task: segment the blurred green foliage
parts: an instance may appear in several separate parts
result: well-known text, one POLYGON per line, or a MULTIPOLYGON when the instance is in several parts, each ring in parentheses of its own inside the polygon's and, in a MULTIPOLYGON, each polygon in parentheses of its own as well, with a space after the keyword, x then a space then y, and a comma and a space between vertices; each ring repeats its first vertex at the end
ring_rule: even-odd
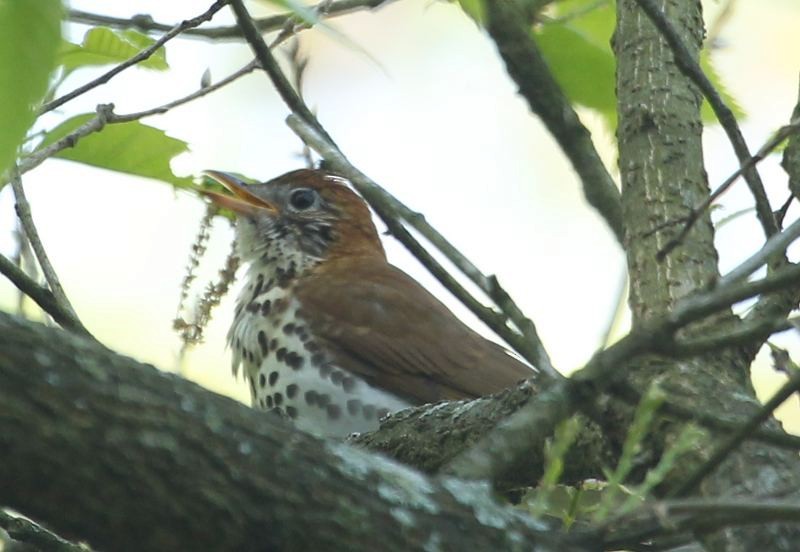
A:
POLYGON ((13 164, 18 149, 35 120, 38 107, 48 90, 48 82, 56 63, 56 54, 61 38, 62 7, 59 0, 38 0, 34 1, 0 0, 0 176, 13 164))

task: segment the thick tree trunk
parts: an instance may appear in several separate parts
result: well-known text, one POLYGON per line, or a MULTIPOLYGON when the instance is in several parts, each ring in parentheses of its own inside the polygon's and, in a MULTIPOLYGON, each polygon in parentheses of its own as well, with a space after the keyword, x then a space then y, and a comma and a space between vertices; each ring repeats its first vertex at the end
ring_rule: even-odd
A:
MULTIPOLYGON (((630 301, 635 325, 665 312, 690 291, 713 283, 718 275, 712 225, 706 212, 681 245, 660 262, 656 254, 680 228, 670 224, 653 233, 655 227, 681 218, 709 194, 702 156, 700 108, 701 95, 676 66, 673 52, 635 0, 620 0, 617 4, 618 23, 614 45, 618 60, 617 86, 619 119, 618 132, 623 209, 626 226, 626 249, 631 280, 630 301)), ((750 350, 725 350, 706 357, 677 361, 649 360, 631 367, 631 378, 642 387, 656 379, 685 404, 695 404, 705 412, 721 415, 745 416, 755 411, 758 404, 749 380, 750 350)), ((751 442, 738 449, 697 491, 703 496, 763 496, 790 491, 795 497, 800 484, 800 460, 795 453, 751 442)), ((773 524, 725 531, 704 540, 710 550, 796 550, 800 539, 800 528, 773 524)), ((666 0, 658 2, 697 60, 704 36, 700 0, 666 0)), ((697 449, 694 461, 683 462, 661 491, 675 489, 715 446, 714 440, 697 449)), ((663 424, 655 441, 664 444, 673 441, 682 424, 663 424)), ((738 319, 728 312, 703 323, 704 327, 738 323, 738 319)))
POLYGON ((449 479, 432 479, 380 456, 297 432, 276 416, 254 411, 178 377, 141 364, 64 332, 0 313, 0 503, 40 520, 63 535, 108 550, 372 550, 449 549, 562 551, 587 549, 570 544, 521 511, 497 504, 486 485, 449 479))

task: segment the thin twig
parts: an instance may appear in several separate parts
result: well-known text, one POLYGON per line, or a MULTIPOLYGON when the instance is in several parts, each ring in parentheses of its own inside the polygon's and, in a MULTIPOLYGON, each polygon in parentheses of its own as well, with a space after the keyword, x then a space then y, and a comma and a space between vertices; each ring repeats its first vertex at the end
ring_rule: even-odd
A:
POLYGON ((51 532, 42 526, 24 518, 11 515, 0 509, 0 527, 14 540, 29 546, 34 550, 45 552, 91 552, 92 549, 85 545, 81 545, 70 542, 51 532))
POLYGON ((609 226, 620 244, 624 243, 624 223, 619 189, 605 166, 596 149, 589 132, 581 122, 572 105, 556 81, 536 43, 531 37, 531 22, 521 2, 501 1, 484 2, 487 14, 487 31, 496 44, 498 51, 506 66, 507 72, 515 82, 532 111, 539 117, 557 142, 579 176, 587 202, 600 214, 609 226))
MULTIPOLYGON (((174 25, 155 22, 151 16, 146 14, 140 14, 127 18, 121 18, 98 14, 75 9, 70 9, 67 14, 71 22, 93 25, 102 25, 120 29, 134 28, 146 33, 160 33, 167 32, 173 29, 174 25)), ((334 17, 365 9, 375 9, 389 3, 393 0, 340 0, 336 1, 324 0, 315 7, 310 9, 319 14, 323 7, 325 17, 334 17)), ((239 27, 234 25, 206 28, 191 28, 184 31, 181 35, 187 37, 218 40, 225 39, 242 39, 242 33, 239 27)), ((296 21, 297 17, 295 13, 286 13, 253 20, 261 33, 283 29, 288 22, 296 21)))
POLYGON ((788 246, 800 236, 800 218, 788 227, 778 233, 771 236, 761 248, 753 255, 743 262, 734 270, 727 274, 718 281, 717 285, 724 285, 745 279, 764 265, 769 263, 773 258, 780 258, 784 256, 788 246))
POLYGON ((789 319, 785 317, 761 317, 750 320, 746 319, 731 329, 722 332, 718 334, 711 334, 689 339, 681 339, 663 346, 661 350, 669 350, 669 355, 678 358, 686 358, 709 352, 721 350, 728 347, 743 346, 755 342, 761 344, 771 335, 796 328, 800 319, 796 318, 789 319))
POLYGON ((735 432, 726 438, 713 452, 709 458, 705 461, 680 485, 669 494, 670 498, 686 496, 696 489, 699 484, 709 475, 714 472, 725 459, 757 428, 772 416, 773 412, 794 393, 800 390, 800 371, 796 371, 789 379, 770 399, 735 432))
POLYGON ((669 240, 657 254, 659 260, 665 258, 671 251, 684 242, 685 238, 703 213, 744 174, 763 160, 783 143, 787 138, 800 132, 800 121, 794 120, 789 124, 782 127, 771 137, 766 141, 758 151, 727 178, 701 203, 693 208, 690 213, 681 219, 668 221, 659 225, 647 233, 648 235, 673 225, 683 224, 681 231, 677 236, 669 240))
POLYGON ((423 234, 434 238, 431 242, 495 301, 501 312, 488 308, 475 298, 442 267, 405 229, 396 219, 406 219, 413 212, 349 163, 345 156, 297 115, 290 115, 286 123, 327 162, 334 171, 348 178, 375 210, 394 236, 456 297, 515 350, 544 374, 555 379, 563 377, 553 367, 532 321, 524 317, 505 291, 501 289, 495 277, 486 277, 442 236, 426 223, 422 225, 423 218, 415 212, 410 223, 423 234), (520 329, 521 335, 506 325, 511 320, 520 329), (509 311, 522 317, 526 322, 515 320, 509 311), (504 303, 494 298, 506 297, 504 303))
POLYGON ((245 37, 261 66, 273 83, 280 96, 292 112, 297 114, 309 124, 329 142, 335 144, 302 99, 294 89, 277 62, 266 43, 261 36, 242 0, 230 0, 230 6, 245 37))
MULTIPOLYGON (((300 50, 300 42, 299 38, 295 38, 293 42, 288 46, 287 55, 292 72, 293 82, 293 86, 302 100, 305 101, 304 92, 304 80, 305 72, 308 66, 308 57, 302 54, 300 50)), ((302 148, 300 155, 304 162, 307 168, 314 168, 315 164, 311 149, 306 143, 301 140, 302 144, 302 148)), ((274 41, 271 47, 274 48, 274 41)))
POLYGON ((77 129, 54 143, 33 152, 21 160, 19 166, 20 173, 23 174, 35 168, 49 158, 61 151, 75 146, 81 139, 96 132, 100 132, 107 124, 125 123, 155 115, 163 114, 175 108, 207 95, 231 83, 255 70, 258 66, 257 62, 251 61, 243 67, 221 80, 188 95, 159 106, 138 112, 118 115, 113 112, 114 104, 101 104, 97 106, 96 115, 77 129))
POLYGON ((45 279, 52 293, 55 300, 60 306, 64 312, 68 313, 73 322, 73 326, 78 328, 82 333, 89 334, 78 318, 62 287, 54 268, 47 255, 33 220, 30 205, 26 197, 19 172, 15 166, 12 170, 11 183, 15 197, 15 209, 24 230, 26 236, 29 241, 41 268, 45 279))
MULTIPOLYGON (((677 397, 672 396, 669 401, 665 401, 660 407, 664 413, 674 417, 693 422, 697 424, 711 429, 732 432, 740 429, 747 420, 710 414, 699 410, 695 405, 687 406, 681 403, 677 397)), ((767 429, 757 429, 748 435, 747 439, 760 442, 782 448, 800 452, 800 436, 767 429)), ((636 405, 640 403, 642 398, 642 394, 631 385, 625 382, 619 382, 608 389, 610 393, 631 405, 636 405)))
POLYGON ((777 233, 779 229, 759 174, 751 160, 753 157, 750 152, 733 113, 724 101, 684 43, 680 35, 653 0, 635 0, 662 35, 673 52, 676 65, 699 89, 708 101, 730 141, 743 171, 743 175, 755 200, 757 216, 767 237, 777 233))
POLYGON ((102 75, 68 93, 45 104, 40 110, 40 114, 46 113, 99 86, 106 83, 122 71, 147 59, 166 43, 178 35, 211 19, 213 15, 225 6, 229 0, 216 0, 211 7, 199 16, 186 20, 174 26, 165 34, 148 47, 124 62, 114 67, 102 75))
POLYGON ((444 470, 448 474, 471 479, 503 480, 509 472, 516 470, 530 455, 530 447, 537 446, 551 435, 555 426, 578 410, 592 404, 603 392, 626 376, 628 372, 619 368, 640 356, 657 351, 667 355, 671 349, 662 347, 665 342, 670 342, 677 331, 689 324, 724 309, 737 302, 759 294, 775 291, 795 284, 800 278, 800 265, 790 265, 776 270, 765 278, 749 282, 738 282, 706 291, 698 291, 684 298, 666 315, 645 321, 612 346, 595 354, 587 364, 570 378, 558 381, 536 396, 515 414, 508 418, 472 447, 453 460, 444 470))
POLYGON ((631 545, 658 536, 691 532, 704 533, 730 527, 779 522, 800 522, 800 503, 793 501, 769 499, 748 499, 741 497, 734 497, 729 499, 695 499, 658 501, 646 504, 635 512, 615 519, 600 528, 588 532, 602 538, 604 550, 628 549, 631 545))
POLYGON ((5 256, 0 255, 0 273, 7 277, 11 283, 23 293, 33 299, 40 308, 49 315, 62 327, 74 333, 83 335, 87 337, 92 337, 78 319, 58 302, 50 290, 38 284, 21 269, 5 256))
POLYGON ((122 123, 140 119, 154 115, 164 114, 174 108, 185 104, 209 94, 227 85, 252 72, 258 67, 258 63, 254 60, 247 63, 246 65, 219 81, 202 88, 188 95, 157 107, 142 111, 128 114, 114 115, 110 118, 109 123, 122 123))
POLYGON ((45 147, 35 151, 21 160, 19 164, 19 173, 23 174, 35 168, 49 158, 61 151, 68 148, 74 147, 80 139, 93 133, 101 131, 113 116, 114 104, 99 104, 96 109, 96 115, 74 131, 55 142, 45 147))
MULTIPOLYGON (((39 279, 39 272, 35 257, 20 221, 17 217, 14 233, 17 248, 11 260, 18 267, 35 282, 39 279)), ((26 295, 23 291, 18 289, 17 300, 17 314, 23 315, 26 295)))

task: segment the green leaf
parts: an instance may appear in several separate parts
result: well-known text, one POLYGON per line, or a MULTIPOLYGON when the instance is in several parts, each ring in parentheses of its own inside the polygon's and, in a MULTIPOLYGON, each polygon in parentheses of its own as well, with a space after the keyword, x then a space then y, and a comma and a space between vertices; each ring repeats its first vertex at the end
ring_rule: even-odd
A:
POLYGON ((485 0, 457 0, 463 11, 480 26, 484 26, 487 16, 487 12, 485 2, 485 0))
POLYGON ((35 121, 37 108, 47 91, 49 78, 56 65, 56 54, 61 35, 62 6, 59 0, 0 0, 0 176, 12 165, 18 148, 24 139, 27 131, 35 121))
POLYGON ((598 45, 608 45, 616 24, 615 4, 614 0, 561 0, 552 5, 552 18, 543 23, 548 24, 567 25, 580 32, 591 41, 598 45))
MULTIPOLYGON (((78 141, 75 147, 63 150, 55 156, 113 171, 160 180, 181 188, 192 187, 193 178, 176 176, 170 166, 170 161, 176 156, 189 150, 186 142, 166 135, 163 130, 145 125, 138 121, 108 125, 100 132, 89 135, 78 141)), ((48 133, 40 147, 44 147, 64 137, 90 120, 95 114, 82 114, 69 119, 48 133)))
MULTIPOLYGON (((80 45, 64 41, 60 50, 59 61, 63 67, 66 75, 78 68, 122 63, 154 44, 155 40, 135 30, 118 31, 104 27, 94 27, 86 33, 80 45)), ((162 46, 147 59, 137 65, 141 67, 158 70, 165 70, 169 67, 167 63, 165 50, 162 46)))
POLYGON ((570 26, 559 24, 545 25, 535 36, 535 39, 557 81, 571 102, 595 109, 602 114, 613 127, 616 120, 615 76, 615 61, 609 45, 597 45, 586 35, 570 26))
POLYGON ((320 20, 320 19, 316 11, 310 6, 296 0, 262 0, 262 2, 276 6, 290 12, 309 25, 316 25, 320 20))
MULTIPOLYGON (((615 24, 615 2, 611 0, 562 0, 552 5, 552 20, 544 25, 545 29, 561 27, 569 28, 581 34, 583 38, 606 52, 613 59, 613 54, 609 45, 615 24)), ((744 117, 745 113, 724 85, 714 67, 708 49, 701 52, 700 61, 701 67, 722 98, 737 118, 744 117)), ((702 122, 716 122, 716 117, 707 101, 704 101, 701 110, 702 122)), ((596 107, 573 96, 567 91, 569 99, 590 107, 596 107)), ((581 68, 586 61, 576 60, 572 63, 581 68)), ((557 67, 550 65, 554 72, 559 71, 557 67)), ((559 59, 553 62, 563 64, 563 60, 559 59)), ((607 115, 605 110, 601 109, 602 114, 607 115)))

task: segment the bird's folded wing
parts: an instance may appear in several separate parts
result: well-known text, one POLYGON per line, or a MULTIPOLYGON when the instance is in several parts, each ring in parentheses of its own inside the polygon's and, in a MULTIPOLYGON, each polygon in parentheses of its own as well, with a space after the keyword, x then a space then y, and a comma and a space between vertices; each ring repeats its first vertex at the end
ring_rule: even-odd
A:
POLYGON ((496 392, 534 375, 531 369, 511 356, 501 347, 487 340, 467 327, 440 302, 409 276, 380 259, 371 260, 359 259, 357 266, 349 266, 347 262, 327 263, 325 270, 306 278, 297 293, 315 339, 322 341, 337 365, 357 374, 369 383, 418 404, 448 399, 470 398, 496 392))

